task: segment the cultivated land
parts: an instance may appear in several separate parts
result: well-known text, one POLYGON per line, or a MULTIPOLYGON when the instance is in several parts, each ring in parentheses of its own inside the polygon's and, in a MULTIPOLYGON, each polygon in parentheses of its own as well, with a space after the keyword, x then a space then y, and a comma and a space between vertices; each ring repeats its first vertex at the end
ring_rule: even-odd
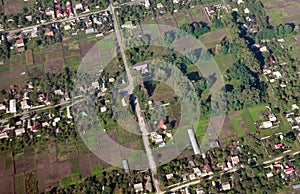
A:
POLYGON ((265 5, 265 9, 267 13, 268 16, 270 16, 270 21, 272 25, 277 25, 281 23, 289 23, 300 24, 300 11, 299 13, 300 6, 300 2, 297 0, 288 0, 284 1, 280 0, 262 0, 263 4, 265 5))

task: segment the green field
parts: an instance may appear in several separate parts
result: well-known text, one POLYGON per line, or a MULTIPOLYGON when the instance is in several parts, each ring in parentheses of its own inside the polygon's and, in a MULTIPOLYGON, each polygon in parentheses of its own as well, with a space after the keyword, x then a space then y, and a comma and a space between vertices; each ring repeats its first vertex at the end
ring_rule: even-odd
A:
POLYGON ((233 64, 236 59, 235 59, 234 55, 228 54, 216 54, 214 57, 215 62, 217 63, 219 67, 222 74, 224 74, 229 67, 233 64))
POLYGON ((259 120, 260 118, 261 112, 266 110, 266 109, 265 105, 259 105, 261 106, 254 107, 249 109, 249 112, 251 116, 253 121, 255 122, 259 120))
POLYGON ((24 193, 25 184, 24 175, 19 175, 14 177, 14 181, 15 193, 22 194, 24 193))
POLYGON ((243 119, 239 116, 235 116, 230 118, 234 127, 237 132, 238 136, 240 137, 244 136, 244 131, 241 125, 240 126, 240 121, 243 119))
POLYGON ((241 116, 250 132, 254 132, 253 133, 257 132, 257 129, 251 116, 248 110, 244 110, 240 111, 241 116))

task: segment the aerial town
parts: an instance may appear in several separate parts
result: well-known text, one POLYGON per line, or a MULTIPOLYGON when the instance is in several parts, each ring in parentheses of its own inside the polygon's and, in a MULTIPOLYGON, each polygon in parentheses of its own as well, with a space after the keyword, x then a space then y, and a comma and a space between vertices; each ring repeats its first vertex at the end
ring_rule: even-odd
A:
POLYGON ((0 194, 17 193, 180 193, 184 194, 225 193, 300 193, 300 183, 300 31, 300 2, 296 0, 279 1, 261 0, 176 0, 169 1, 149 0, 50 0, 0 0, 0 184, 0 194), (223 109, 222 113, 215 111, 223 109))

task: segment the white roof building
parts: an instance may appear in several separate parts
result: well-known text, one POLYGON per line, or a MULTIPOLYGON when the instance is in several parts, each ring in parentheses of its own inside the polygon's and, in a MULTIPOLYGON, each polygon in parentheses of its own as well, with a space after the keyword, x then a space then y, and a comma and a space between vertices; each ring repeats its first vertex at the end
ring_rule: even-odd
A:
POLYGON ((232 189, 231 188, 230 184, 227 182, 228 183, 223 183, 222 186, 222 190, 224 191, 232 189))
POLYGON ((0 104, 0 110, 5 110, 6 108, 6 106, 2 104, 0 104))
POLYGON ((266 121, 262 123, 262 128, 268 129, 266 128, 271 128, 273 125, 271 121, 266 121))
POLYGON ((0 133, 0 139, 7 138, 9 137, 5 131, 4 133, 0 133))
POLYGON ((136 193, 144 191, 143 190, 143 184, 141 183, 137 183, 139 184, 134 184, 134 189, 136 193))
POLYGON ((25 133, 25 129, 23 128, 19 128, 21 129, 16 129, 15 132, 16 136, 18 136, 24 133, 25 133))
POLYGON ((9 102, 9 112, 12 113, 16 113, 17 112, 16 107, 16 99, 11 99, 9 102))

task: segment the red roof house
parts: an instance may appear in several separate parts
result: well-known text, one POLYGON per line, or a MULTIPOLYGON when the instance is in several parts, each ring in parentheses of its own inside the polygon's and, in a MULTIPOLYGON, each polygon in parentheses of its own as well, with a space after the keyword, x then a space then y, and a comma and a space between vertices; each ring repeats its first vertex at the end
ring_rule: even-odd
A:
POLYGON ((275 145, 275 149, 277 149, 284 148, 284 144, 280 143, 279 143, 275 145))
POLYGON ((59 18, 63 17, 63 13, 62 15, 63 12, 60 10, 56 10, 56 16, 59 18))
POLYGON ((275 60, 273 56, 270 56, 269 58, 269 62, 274 63, 275 63, 275 60))
POLYGON ((295 169, 293 168, 295 167, 287 167, 289 168, 285 168, 284 171, 286 174, 290 174, 293 173, 295 169))

